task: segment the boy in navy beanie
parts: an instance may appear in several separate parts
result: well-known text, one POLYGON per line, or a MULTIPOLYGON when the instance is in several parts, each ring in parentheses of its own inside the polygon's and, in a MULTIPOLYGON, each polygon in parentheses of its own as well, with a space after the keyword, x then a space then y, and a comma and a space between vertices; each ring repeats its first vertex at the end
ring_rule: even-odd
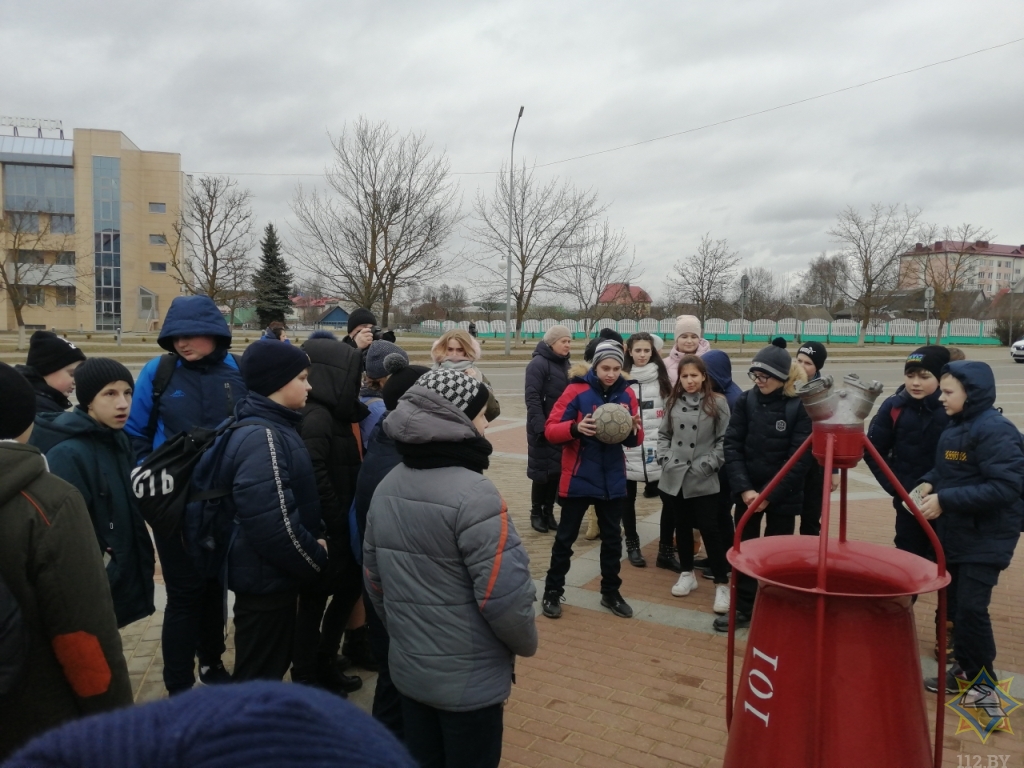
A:
POLYGON ((237 657, 233 674, 235 681, 258 679, 281 680, 291 664, 299 588, 325 580, 328 558, 316 478, 310 455, 298 431, 310 386, 308 382, 309 356, 298 346, 273 343, 251 343, 242 358, 241 368, 249 394, 235 407, 236 426, 218 439, 227 442, 206 453, 192 474, 195 488, 233 488, 226 511, 219 513, 237 521, 230 541, 217 541, 217 549, 227 558, 227 582, 224 587, 235 592, 234 618, 237 657))

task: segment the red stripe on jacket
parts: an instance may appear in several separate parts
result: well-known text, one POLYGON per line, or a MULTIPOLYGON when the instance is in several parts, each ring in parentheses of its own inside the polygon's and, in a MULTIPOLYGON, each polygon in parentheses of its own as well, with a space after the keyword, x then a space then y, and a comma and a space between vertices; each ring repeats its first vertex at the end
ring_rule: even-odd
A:
POLYGON ((501 531, 493 566, 485 593, 483 599, 480 604, 480 609, 483 610, 491 595, 499 574, 504 549, 508 535, 508 510, 506 502, 502 499, 500 515, 501 525, 501 531))

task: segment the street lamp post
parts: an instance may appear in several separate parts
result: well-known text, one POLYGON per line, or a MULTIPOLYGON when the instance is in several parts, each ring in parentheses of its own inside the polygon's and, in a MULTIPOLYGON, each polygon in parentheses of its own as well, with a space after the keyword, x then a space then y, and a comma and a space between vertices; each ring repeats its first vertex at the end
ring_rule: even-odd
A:
MULTIPOLYGON (((934 307, 934 303, 935 289, 931 286, 926 286, 924 294, 924 305, 926 316, 926 344, 930 344, 930 327, 931 311, 934 307)), ((940 342, 936 337, 936 345, 940 342)))
POLYGON ((741 315, 741 329, 740 352, 742 355, 745 338, 745 307, 749 282, 749 278, 747 274, 743 274, 740 281, 741 289, 740 311, 741 315))
POLYGON ((509 250, 506 268, 506 301, 505 324, 506 328, 505 335, 505 357, 511 357, 511 284, 513 245, 513 227, 514 193, 513 177, 514 169, 514 144, 519 122, 524 112, 524 106, 521 106, 518 115, 512 138, 510 157, 509 182, 509 250))

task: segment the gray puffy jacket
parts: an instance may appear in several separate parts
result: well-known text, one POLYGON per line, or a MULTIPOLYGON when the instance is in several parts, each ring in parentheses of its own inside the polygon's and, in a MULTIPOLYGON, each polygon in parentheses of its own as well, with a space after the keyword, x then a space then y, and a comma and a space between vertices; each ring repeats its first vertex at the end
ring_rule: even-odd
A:
MULTIPOLYGON (((470 711, 502 702, 510 696, 515 655, 532 656, 538 643, 534 613, 535 589, 530 575, 528 557, 502 499, 494 484, 480 473, 461 467, 414 469, 400 463, 377 487, 370 506, 364 545, 364 577, 367 591, 391 638, 389 660, 391 676, 400 692, 425 704, 448 711, 470 711)), ((479 436, 467 417, 444 398, 422 387, 413 386, 382 425, 389 436, 405 443, 455 442, 479 436)))
POLYGON ((663 467, 658 489, 670 495, 681 495, 684 499, 717 494, 721 488, 717 472, 724 464, 724 439, 730 420, 730 411, 724 396, 715 396, 718 412, 718 423, 703 410, 703 394, 691 395, 684 393, 664 415, 658 434, 657 456, 663 467))

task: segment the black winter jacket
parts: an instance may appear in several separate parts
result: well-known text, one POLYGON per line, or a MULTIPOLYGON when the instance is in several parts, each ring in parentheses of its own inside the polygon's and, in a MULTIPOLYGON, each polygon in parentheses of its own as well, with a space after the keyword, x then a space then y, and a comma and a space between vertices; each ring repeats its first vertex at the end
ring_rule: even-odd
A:
MULTIPOLYGON (((731 489, 736 499, 747 490, 760 491, 767 485, 811 433, 812 423, 802 404, 798 406, 795 426, 786 423, 786 401, 795 396, 795 382, 807 377, 796 362, 784 387, 764 397, 756 387, 743 393, 736 403, 725 439, 725 457, 731 489), (755 415, 752 420, 749 416, 748 398, 753 398, 755 415)), ((809 449, 769 497, 768 513, 800 515, 803 499, 804 479, 814 459, 809 449)))
POLYGON ((71 409, 72 403, 65 395, 47 384, 44 378, 32 367, 25 365, 15 365, 15 369, 29 381, 36 393, 36 413, 61 412, 71 409))
POLYGON ((939 439, 934 468, 923 477, 938 495, 942 514, 934 521, 948 564, 976 563, 1005 568, 1009 565, 1020 535, 1024 509, 1021 493, 1024 482, 1024 444, 1017 428, 993 407, 996 395, 994 378, 989 365, 976 361, 957 361, 946 367, 964 386, 968 395, 963 412, 954 415, 939 439))
MULTIPOLYGON (((906 491, 910 491, 921 482, 921 478, 935 466, 936 450, 941 434, 950 421, 938 399, 942 393, 938 389, 931 395, 919 400, 914 398, 904 389, 887 398, 871 421, 868 432, 868 438, 886 461, 906 491), (894 408, 899 411, 894 424, 893 413, 894 408)), ((885 492, 895 497, 897 492, 870 456, 866 455, 864 460, 885 492)), ((894 503, 902 504, 897 498, 894 503)))
POLYGON ((545 423, 553 407, 568 385, 569 357, 558 356, 546 342, 540 341, 535 349, 525 372, 525 399, 527 408, 528 474, 529 479, 543 482, 561 473, 562 446, 550 443, 544 436, 545 423))
POLYGON ((313 463, 321 504, 322 518, 329 536, 347 548, 349 541, 348 512, 351 506, 361 462, 360 448, 352 426, 368 416, 368 409, 358 399, 361 376, 361 356, 359 351, 348 345, 329 339, 315 339, 305 343, 302 348, 310 357, 309 381, 312 386, 299 430, 313 463))
POLYGON ((246 425, 231 431, 219 465, 213 477, 205 477, 209 467, 201 460, 193 475, 193 482, 200 474, 204 478, 196 486, 206 488, 233 487, 231 501, 239 526, 228 560, 228 588, 240 594, 270 594, 283 592, 316 582, 327 566, 327 553, 317 541, 322 529, 319 495, 314 470, 307 450, 297 431, 302 414, 283 407, 256 393, 250 393, 236 408, 236 419, 258 419, 274 426, 246 425))
POLYGON ((379 484, 393 468, 402 462, 402 458, 398 451, 395 441, 385 432, 383 425, 387 418, 386 413, 372 432, 356 487, 354 505, 360 543, 364 540, 367 516, 374 492, 379 484))
POLYGON ((97 550, 104 558, 118 625, 122 627, 154 613, 154 584, 155 558, 153 544, 131 488, 130 474, 134 464, 134 456, 129 439, 122 430, 115 430, 97 423, 80 405, 71 412, 38 415, 30 442, 45 453, 51 472, 77 488, 85 500, 93 526, 97 550))

